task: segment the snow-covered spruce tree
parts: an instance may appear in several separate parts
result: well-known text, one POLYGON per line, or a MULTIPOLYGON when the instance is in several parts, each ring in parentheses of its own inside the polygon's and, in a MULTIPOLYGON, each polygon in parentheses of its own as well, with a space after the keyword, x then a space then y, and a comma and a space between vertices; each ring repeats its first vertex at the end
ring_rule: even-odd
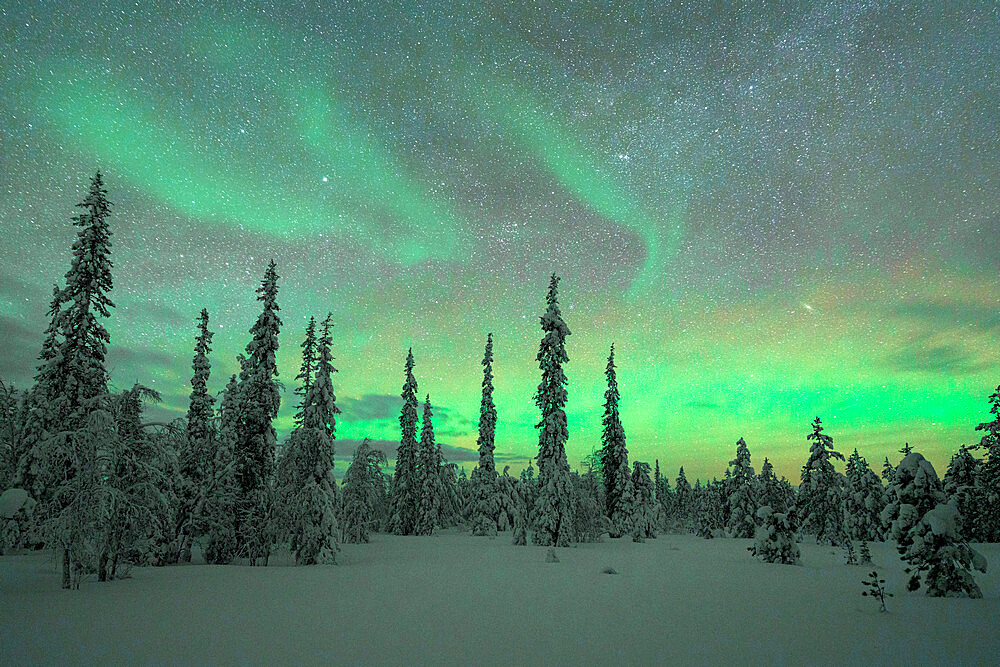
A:
POLYGON ((897 542, 897 550, 902 556, 913 542, 912 532, 923 516, 937 505, 947 500, 942 485, 932 465, 920 453, 912 452, 905 457, 896 469, 893 482, 887 493, 889 501, 881 515, 882 522, 889 527, 888 536, 897 542))
MULTIPOLYGON (((537 498, 538 484, 531 458, 529 459, 528 464, 521 472, 519 476, 518 489, 526 504, 526 516, 529 516, 534 506, 537 498)), ((531 525, 530 519, 526 524, 526 527, 531 525)))
POLYGON ((525 500, 524 485, 519 479, 515 478, 509 474, 510 465, 506 465, 498 480, 498 504, 497 527, 498 531, 505 531, 514 527, 515 519, 520 511, 519 507, 521 502, 525 500))
POLYGON ((792 513, 776 512, 768 505, 763 505, 757 511, 757 519, 758 525, 755 536, 755 544, 747 549, 754 555, 767 563, 798 564, 800 557, 800 551, 795 539, 796 529, 792 513))
POLYGON ((316 320, 314 316, 310 316, 303 341, 300 345, 302 349, 302 360, 299 372, 295 379, 302 382, 294 391, 299 398, 296 408, 294 423, 299 426, 303 423, 306 404, 306 399, 312 384, 314 375, 316 371, 317 357, 316 320))
POLYGON ((728 463, 731 467, 729 494, 729 505, 730 509, 726 530, 730 537, 743 538, 749 538, 754 536, 756 529, 756 514, 758 505, 755 472, 751 465, 751 456, 747 445, 742 437, 737 441, 736 458, 728 463))
POLYGON ((436 445, 436 452, 437 468, 440 485, 440 499, 437 525, 444 527, 457 526, 464 522, 466 514, 463 497, 458 482, 458 470, 459 466, 455 463, 447 462, 444 458, 439 441, 436 445))
POLYGON ((483 362, 483 374, 478 439, 479 463, 472 473, 471 483, 473 491, 472 528, 473 535, 482 536, 496 535, 500 510, 499 488, 493 453, 495 430, 497 415, 493 399, 493 374, 492 370, 493 352, 492 333, 488 334, 483 362))
POLYGON ((536 357, 543 375, 534 400, 541 413, 539 441, 538 466, 539 470, 538 491, 532 515, 533 526, 532 541, 543 546, 565 546, 576 540, 573 532, 574 493, 565 448, 568 437, 567 418, 564 410, 567 398, 566 377, 561 365, 569 360, 565 350, 565 339, 571 332, 561 317, 557 296, 559 278, 552 274, 546 299, 547 309, 540 321, 544 334, 536 357))
POLYGON ((298 464, 293 469, 296 476, 292 482, 292 492, 285 496, 290 500, 291 533, 290 546, 298 565, 327 564, 335 563, 337 547, 337 498, 334 474, 334 449, 336 414, 340 413, 332 387, 333 359, 331 352, 332 339, 330 332, 332 315, 328 314, 321 326, 321 334, 316 346, 317 357, 314 376, 303 401, 303 424, 292 433, 293 447, 298 464))
POLYGON ((979 524, 979 540, 986 542, 1000 542, 1000 385, 989 398, 991 421, 978 424, 975 430, 984 432, 978 447, 985 450, 985 457, 979 466, 977 477, 977 493, 981 501, 982 507, 979 524))
POLYGON ((660 520, 657 505, 653 496, 653 483, 650 477, 650 466, 646 462, 634 461, 631 480, 635 495, 631 520, 633 541, 637 535, 642 539, 656 537, 656 526, 660 520))
MULTIPOLYGON (((207 489, 203 511, 196 514, 196 533, 203 538, 202 548, 206 562, 210 564, 227 564, 235 557, 237 548, 236 536, 235 506, 237 493, 235 477, 235 450, 241 410, 240 387, 237 376, 233 374, 222 394, 218 416, 220 427, 210 465, 210 484, 207 489)), ((245 359, 240 355, 239 359, 241 366, 245 359)))
POLYGON ((599 542, 605 527, 605 518, 598 498, 600 483, 593 468, 588 468, 587 473, 581 474, 574 472, 570 474, 573 482, 576 496, 574 519, 574 532, 578 542, 599 542))
POLYGON ((834 459, 844 460, 844 456, 833 449, 833 438, 823 432, 822 423, 818 416, 812 424, 813 430, 807 437, 807 441, 812 441, 809 457, 802 470, 797 502, 797 514, 801 519, 803 532, 815 535, 818 544, 838 545, 843 537, 842 516, 842 475, 835 470, 832 461, 834 459))
POLYGON ((908 538, 910 543, 901 556, 909 566, 907 570, 911 575, 908 587, 910 591, 919 589, 921 576, 927 587, 926 595, 937 597, 960 597, 981 598, 983 593, 973 579, 972 570, 986 571, 987 564, 985 558, 971 547, 958 533, 959 513, 956 502, 941 503, 925 513, 918 523, 909 531, 908 538))
POLYGON ((100 477, 97 461, 97 449, 101 436, 94 431, 106 431, 100 423, 107 399, 106 345, 111 338, 99 318, 108 318, 114 305, 107 293, 112 289, 111 234, 108 221, 111 206, 99 171, 91 181, 86 197, 77 207, 83 210, 72 219, 78 230, 72 249, 71 267, 65 275, 65 287, 53 298, 50 328, 47 332, 37 379, 34 426, 42 428, 22 465, 39 505, 36 509, 43 520, 42 535, 46 544, 62 551, 63 588, 78 587, 84 559, 92 550, 92 536, 87 533, 94 519, 92 504, 100 477))
POLYGON ((881 473, 881 477, 887 488, 892 484, 895 471, 895 467, 890 462, 887 456, 885 456, 881 473))
POLYGON ((180 470, 179 497, 175 526, 176 554, 168 558, 168 562, 175 560, 190 562, 195 516, 204 506, 213 454, 214 425, 214 397, 208 393, 207 385, 210 375, 211 365, 208 355, 211 351, 213 333, 209 329, 209 315, 207 309, 203 308, 198 318, 198 332, 192 364, 193 373, 185 433, 179 457, 180 470))
POLYGON ((303 424, 307 398, 311 389, 316 371, 318 359, 315 317, 311 316, 307 325, 304 339, 301 345, 303 358, 300 367, 300 371, 296 378, 300 383, 295 390, 295 394, 299 397, 293 422, 293 430, 277 450, 274 486, 274 535, 276 542, 291 539, 292 525, 297 518, 293 515, 295 505, 294 496, 300 492, 301 481, 305 478, 305 472, 301 469, 303 464, 297 448, 302 436, 293 437, 303 424))
POLYGON ((355 450, 352 461, 345 474, 343 489, 343 510, 341 528, 344 543, 367 543, 371 533, 378 524, 378 509, 384 495, 384 479, 382 468, 386 463, 385 455, 371 447, 366 437, 355 450))
POLYGON ((960 522, 958 529, 959 534, 968 541, 981 541, 982 529, 985 517, 982 511, 984 507, 977 485, 980 461, 973 456, 969 448, 963 446, 951 459, 943 481, 945 493, 950 501, 954 501, 959 512, 960 522))
POLYGON ((869 468, 867 462, 855 449, 845 462, 845 483, 843 493, 843 529, 845 538, 854 542, 881 541, 883 537, 883 529, 880 517, 885 504, 885 493, 878 476, 869 468))
POLYGON ((659 507, 661 522, 659 526, 660 530, 665 531, 670 529, 670 520, 672 516, 674 500, 672 491, 669 483, 669 479, 661 474, 659 463, 658 459, 654 459, 654 475, 653 479, 654 487, 654 497, 659 507))
POLYGON ((675 481, 675 517, 674 522, 678 531, 684 533, 692 531, 692 517, 695 510, 695 506, 692 487, 688 481, 684 472, 683 466, 681 466, 675 481))
POLYGON ((33 500, 41 501, 32 513, 30 525, 26 527, 27 533, 34 533, 34 541, 40 544, 41 531, 39 523, 45 515, 46 500, 51 490, 46 488, 45 467, 40 463, 48 457, 44 445, 49 444, 46 436, 57 416, 55 397, 58 388, 58 364, 52 363, 61 342, 60 333, 63 291, 54 283, 52 296, 47 313, 49 320, 44 335, 33 384, 19 403, 17 419, 17 433, 12 444, 13 449, 11 455, 15 465, 14 474, 15 484, 33 496, 33 500))
POLYGON ((612 343, 605 372, 607 384, 602 422, 602 446, 598 456, 603 477, 605 491, 606 513, 610 521, 610 537, 618 538, 630 531, 632 524, 632 516, 636 502, 626 444, 625 434, 620 418, 618 405, 620 397, 616 379, 616 371, 614 361, 614 347, 612 343))
POLYGON ((417 535, 432 535, 434 526, 438 524, 439 510, 443 494, 438 469, 439 464, 432 423, 432 410, 428 394, 425 400, 417 462, 417 474, 420 486, 420 490, 413 533, 417 535))
POLYGON ((775 512, 779 512, 784 513, 787 509, 783 491, 779 482, 775 475, 773 466, 766 457, 760 471, 757 476, 756 485, 758 496, 758 502, 759 506, 767 505, 775 512))
POLYGON ((417 470, 418 447, 416 438, 417 424, 417 383, 413 375, 414 361, 411 347, 408 353, 405 365, 405 379, 402 391, 403 404, 399 420, 401 428, 401 441, 398 448, 391 491, 388 531, 398 535, 408 535, 413 533, 416 520, 418 498, 421 492, 421 482, 417 470))
POLYGON ((719 536, 724 533, 725 521, 726 484, 722 481, 713 478, 712 482, 706 484, 698 495, 698 499, 696 503, 696 514, 694 522, 695 533, 699 536, 709 539, 719 536))
MULTIPOLYGON (((15 443, 18 431, 18 406, 21 400, 20 392, 0 379, 0 489, 13 488, 16 469, 15 453, 17 449, 15 443)), ((2 542, 0 542, 0 549, 2 549, 2 542)))
POLYGON ((278 412, 280 401, 276 356, 280 325, 277 300, 278 278, 275 262, 271 260, 256 294, 263 305, 262 311, 250 332, 252 337, 246 348, 246 361, 241 368, 239 397, 241 404, 234 449, 236 492, 235 514, 236 524, 237 555, 248 558, 251 565, 266 565, 274 541, 273 506, 273 485, 275 473, 276 437, 273 421, 278 412))
POLYGON ((162 447, 162 441, 147 433, 142 423, 143 401, 160 401, 159 393, 140 385, 135 385, 129 390, 107 397, 108 428, 99 440, 97 451, 97 468, 100 477, 94 497, 98 520, 95 526, 94 538, 98 581, 115 579, 121 566, 161 564, 172 558, 168 553, 176 548, 174 537, 174 518, 170 501, 173 490, 167 481, 177 468, 175 455, 162 447))

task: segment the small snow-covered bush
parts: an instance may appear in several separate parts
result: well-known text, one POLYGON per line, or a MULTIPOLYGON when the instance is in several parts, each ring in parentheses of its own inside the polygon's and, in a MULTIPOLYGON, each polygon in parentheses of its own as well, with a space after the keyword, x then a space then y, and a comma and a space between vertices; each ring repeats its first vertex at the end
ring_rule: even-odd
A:
POLYGON ((982 598, 982 593, 972 577, 972 568, 985 573, 987 565, 985 558, 966 543, 959 534, 959 515, 956 500, 945 504, 939 504, 925 514, 919 522, 909 533, 911 542, 902 556, 909 566, 907 570, 911 575, 908 590, 916 590, 921 584, 920 580, 922 575, 927 588, 927 595, 937 597, 959 597, 982 598))
POLYGON ((799 564, 800 552, 795 539, 795 528, 789 514, 785 513, 773 512, 770 506, 765 505, 758 509, 756 515, 760 524, 757 529, 755 545, 748 548, 751 553, 765 562, 788 564, 799 564))

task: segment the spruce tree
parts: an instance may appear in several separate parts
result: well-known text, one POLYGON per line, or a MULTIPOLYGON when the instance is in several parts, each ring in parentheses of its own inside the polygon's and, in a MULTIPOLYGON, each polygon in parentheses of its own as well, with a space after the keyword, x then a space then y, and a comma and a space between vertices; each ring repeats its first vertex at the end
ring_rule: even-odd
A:
POLYGON ((605 372, 607 387, 605 394, 604 414, 602 418, 602 447, 599 453, 599 459, 604 481, 605 491, 606 512, 610 522, 610 537, 618 538, 630 531, 636 502, 634 486, 630 470, 624 430, 619 416, 619 403, 620 397, 616 379, 616 371, 614 361, 614 347, 612 343, 605 372))
POLYGON ((483 362, 482 398, 480 410, 478 443, 479 459, 478 466, 473 470, 472 477, 473 496, 472 534, 480 536, 496 535, 500 506, 498 482, 493 453, 495 448, 494 442, 497 414, 493 399, 493 374, 492 370, 493 350, 492 333, 488 334, 483 362))
POLYGON ((692 488, 686 477, 683 466, 681 466, 675 481, 675 492, 676 496, 675 509, 675 521, 680 532, 689 532, 691 529, 691 519, 695 509, 694 496, 692 488))
POLYGON ((435 442, 432 421, 432 408, 427 394, 422 417, 421 436, 418 450, 417 471, 420 482, 420 491, 413 533, 419 535, 431 535, 438 522, 442 493, 439 471, 438 451, 435 442))
POLYGON ((890 535, 897 541, 897 550, 907 566, 906 570, 911 576, 907 588, 912 591, 920 587, 922 576, 927 586, 927 594, 933 596, 958 596, 981 597, 982 593, 972 578, 971 569, 986 570, 986 561, 957 533, 961 521, 956 502, 948 503, 941 483, 932 465, 920 453, 910 452, 898 465, 890 495, 891 501, 882 514, 883 522, 890 524, 890 535))
POLYGON ((246 348, 246 361, 240 373, 240 395, 241 405, 235 444, 235 481, 237 486, 236 515, 236 532, 239 555, 247 557, 252 565, 266 565, 273 542, 273 500, 272 493, 275 469, 276 437, 273 421, 277 415, 280 399, 276 355, 281 322, 278 316, 277 294, 278 290, 276 265, 273 259, 269 264, 257 293, 264 308, 250 331, 252 337, 246 348))
POLYGON ((758 496, 758 503, 761 507, 766 505, 771 507, 772 511, 782 513, 788 509, 780 482, 776 477, 774 471, 773 466, 766 457, 757 478, 756 485, 758 496))
POLYGON ((340 413, 332 385, 332 374, 338 370, 333 367, 331 349, 332 340, 330 331, 332 315, 328 314, 322 324, 321 334, 316 346, 317 356, 314 375, 303 401, 303 423, 293 434, 295 452, 299 463, 294 470, 298 477, 293 481, 291 549, 300 565, 335 563, 337 549, 336 486, 334 475, 334 445, 336 421, 335 415, 340 413))
POLYGON ((757 510, 757 521, 759 525, 756 530, 755 544, 748 548, 751 554, 768 563, 793 564, 799 564, 800 551, 795 539, 796 528, 792 514, 783 512, 775 512, 769 505, 764 505, 757 510))
POLYGON ((564 410, 567 398, 566 379, 562 366, 568 359, 565 349, 565 339, 571 333, 561 316, 558 304, 558 277, 552 274, 546 299, 547 309, 540 321, 544 333, 536 359, 542 372, 542 380, 535 395, 535 402, 541 413, 539 441, 538 465, 539 471, 538 492, 532 518, 534 523, 532 538, 534 543, 545 546, 565 546, 574 541, 573 528, 574 495, 565 448, 568 437, 567 418, 564 410))
POLYGON ((317 363, 316 354, 316 339, 315 330, 316 324, 315 317, 311 316, 308 322, 304 339, 300 346, 302 350, 302 360, 299 372, 295 379, 301 381, 295 392, 299 399, 294 420, 295 425, 301 425, 303 421, 306 401, 313 379, 317 363))
POLYGON ((1000 541, 1000 387, 989 397, 991 421, 980 423, 975 429, 984 433, 977 448, 985 450, 985 457, 979 467, 977 478, 977 492, 982 504, 981 520, 979 527, 981 541, 995 542, 1000 541))
POLYGON ((352 461, 345 474, 343 490, 343 518, 341 524, 344 543, 367 543, 377 523, 377 517, 384 490, 384 479, 382 468, 386 462, 384 454, 372 448, 367 438, 356 448, 352 461))
POLYGON ((846 460, 842 510, 844 533, 845 537, 852 541, 864 542, 881 540, 883 534, 880 516, 884 507, 885 497, 884 490, 878 477, 868 466, 867 462, 856 450, 846 460))
POLYGON ((656 504, 653 495, 653 483, 650 477, 650 466, 646 462, 635 461, 631 477, 631 484, 634 491, 634 501, 632 510, 631 523, 633 541, 642 541, 647 538, 656 538, 656 526, 659 522, 656 504))
POLYGON ((405 365, 405 379, 402 391, 403 404, 399 420, 401 428, 401 441, 398 448, 392 485, 388 526, 389 531, 398 535, 408 535, 413 533, 416 518, 418 497, 421 491, 419 479, 417 475, 417 460, 418 450, 416 437, 417 423, 417 383, 413 375, 414 359, 411 347, 408 353, 405 365))
POLYGON ((210 352, 213 333, 209 329, 209 315, 207 309, 203 308, 198 318, 198 332, 192 364, 193 371, 185 437, 180 458, 180 505, 177 518, 177 558, 184 562, 190 562, 194 516, 204 502, 213 451, 212 440, 214 436, 212 421, 214 417, 214 397, 208 393, 207 384, 210 376, 211 364, 208 357, 210 352))
POLYGON ((817 543, 824 544, 839 545, 843 536, 841 499, 843 482, 842 477, 833 467, 832 459, 844 460, 844 456, 833 449, 833 438, 823 432, 822 423, 818 416, 812 424, 813 430, 807 437, 807 441, 812 441, 809 458, 803 467, 798 499, 798 513, 802 520, 802 531, 816 535, 817 543))
POLYGON ((983 503, 977 483, 979 472, 980 461, 973 456, 969 447, 962 446, 952 457, 943 480, 945 492, 950 501, 954 501, 962 521, 958 527, 959 534, 968 541, 982 541, 983 520, 987 516, 983 511, 983 503))
POLYGON ((72 219, 78 230, 72 249, 71 265, 65 276, 65 287, 52 299, 50 328, 46 333, 37 380, 35 405, 39 412, 35 425, 45 429, 22 466, 30 478, 40 504, 37 510, 45 519, 44 533, 47 543, 62 550, 63 588, 78 587, 90 538, 83 529, 93 518, 92 498, 100 479, 97 469, 98 437, 94 437, 95 423, 107 402, 106 346, 110 338, 100 318, 108 318, 114 305, 108 295, 112 288, 111 233, 108 221, 111 206, 99 171, 91 181, 86 197, 77 207, 83 210, 72 219))
POLYGON ((736 458, 730 462, 731 470, 728 501, 730 509, 726 530, 731 537, 744 538, 749 538, 754 536, 756 528, 756 515, 758 504, 755 481, 755 473, 751 465, 751 459, 749 450, 744 439, 740 438, 737 442, 736 458))
MULTIPOLYGON (((218 414, 220 426, 211 461, 211 484, 207 491, 203 512, 196 514, 197 532, 204 536, 203 551, 206 562, 210 564, 226 564, 232 561, 237 552, 235 511, 237 496, 235 476, 235 452, 241 412, 240 387, 237 375, 233 373, 222 393, 218 414)), ((241 366, 244 358, 240 355, 239 359, 241 366)))

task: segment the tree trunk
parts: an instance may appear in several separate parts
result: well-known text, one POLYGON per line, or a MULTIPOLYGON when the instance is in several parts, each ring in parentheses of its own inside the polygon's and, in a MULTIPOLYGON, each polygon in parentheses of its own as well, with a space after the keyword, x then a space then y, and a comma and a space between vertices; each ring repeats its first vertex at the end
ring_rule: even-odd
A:
POLYGON ((70 554, 68 548, 64 547, 62 558, 62 583, 61 587, 68 590, 71 586, 70 567, 70 554))

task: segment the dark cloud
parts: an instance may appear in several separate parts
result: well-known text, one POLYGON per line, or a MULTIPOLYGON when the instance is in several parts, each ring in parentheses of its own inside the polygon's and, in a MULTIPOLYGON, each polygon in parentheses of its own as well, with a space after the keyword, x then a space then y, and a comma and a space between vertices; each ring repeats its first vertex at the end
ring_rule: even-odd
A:
POLYGON ((991 367, 993 364, 980 362, 963 350, 960 345, 940 344, 926 346, 921 342, 915 342, 892 354, 887 361, 887 366, 897 371, 910 372, 935 373, 944 375, 957 376, 975 373, 991 367))
POLYGON ((376 420, 398 417, 403 403, 401 396, 377 394, 365 394, 360 399, 348 398, 338 399, 338 406, 342 411, 341 419, 348 422, 376 420))
POLYGON ((890 312, 895 315, 917 319, 936 329, 956 327, 972 327, 984 330, 1000 329, 1000 308, 993 306, 984 306, 979 304, 961 301, 951 302, 929 301, 919 301, 900 304, 890 307, 890 312))
MULTIPOLYGON (((395 395, 367 394, 358 399, 350 398, 338 399, 338 406, 342 411, 341 420, 348 422, 354 422, 398 418, 403 404, 402 398, 395 395)), ((458 437, 467 435, 476 431, 477 421, 463 417, 455 411, 446 407, 434 405, 432 401, 433 421, 436 436, 458 437)), ((422 402, 418 409, 422 412, 422 402)))
POLYGON ((107 360, 107 366, 112 373, 117 375, 121 372, 128 372, 133 369, 146 369, 151 366, 161 369, 173 368, 182 361, 175 355, 151 348, 136 348, 113 345, 108 349, 107 360))

